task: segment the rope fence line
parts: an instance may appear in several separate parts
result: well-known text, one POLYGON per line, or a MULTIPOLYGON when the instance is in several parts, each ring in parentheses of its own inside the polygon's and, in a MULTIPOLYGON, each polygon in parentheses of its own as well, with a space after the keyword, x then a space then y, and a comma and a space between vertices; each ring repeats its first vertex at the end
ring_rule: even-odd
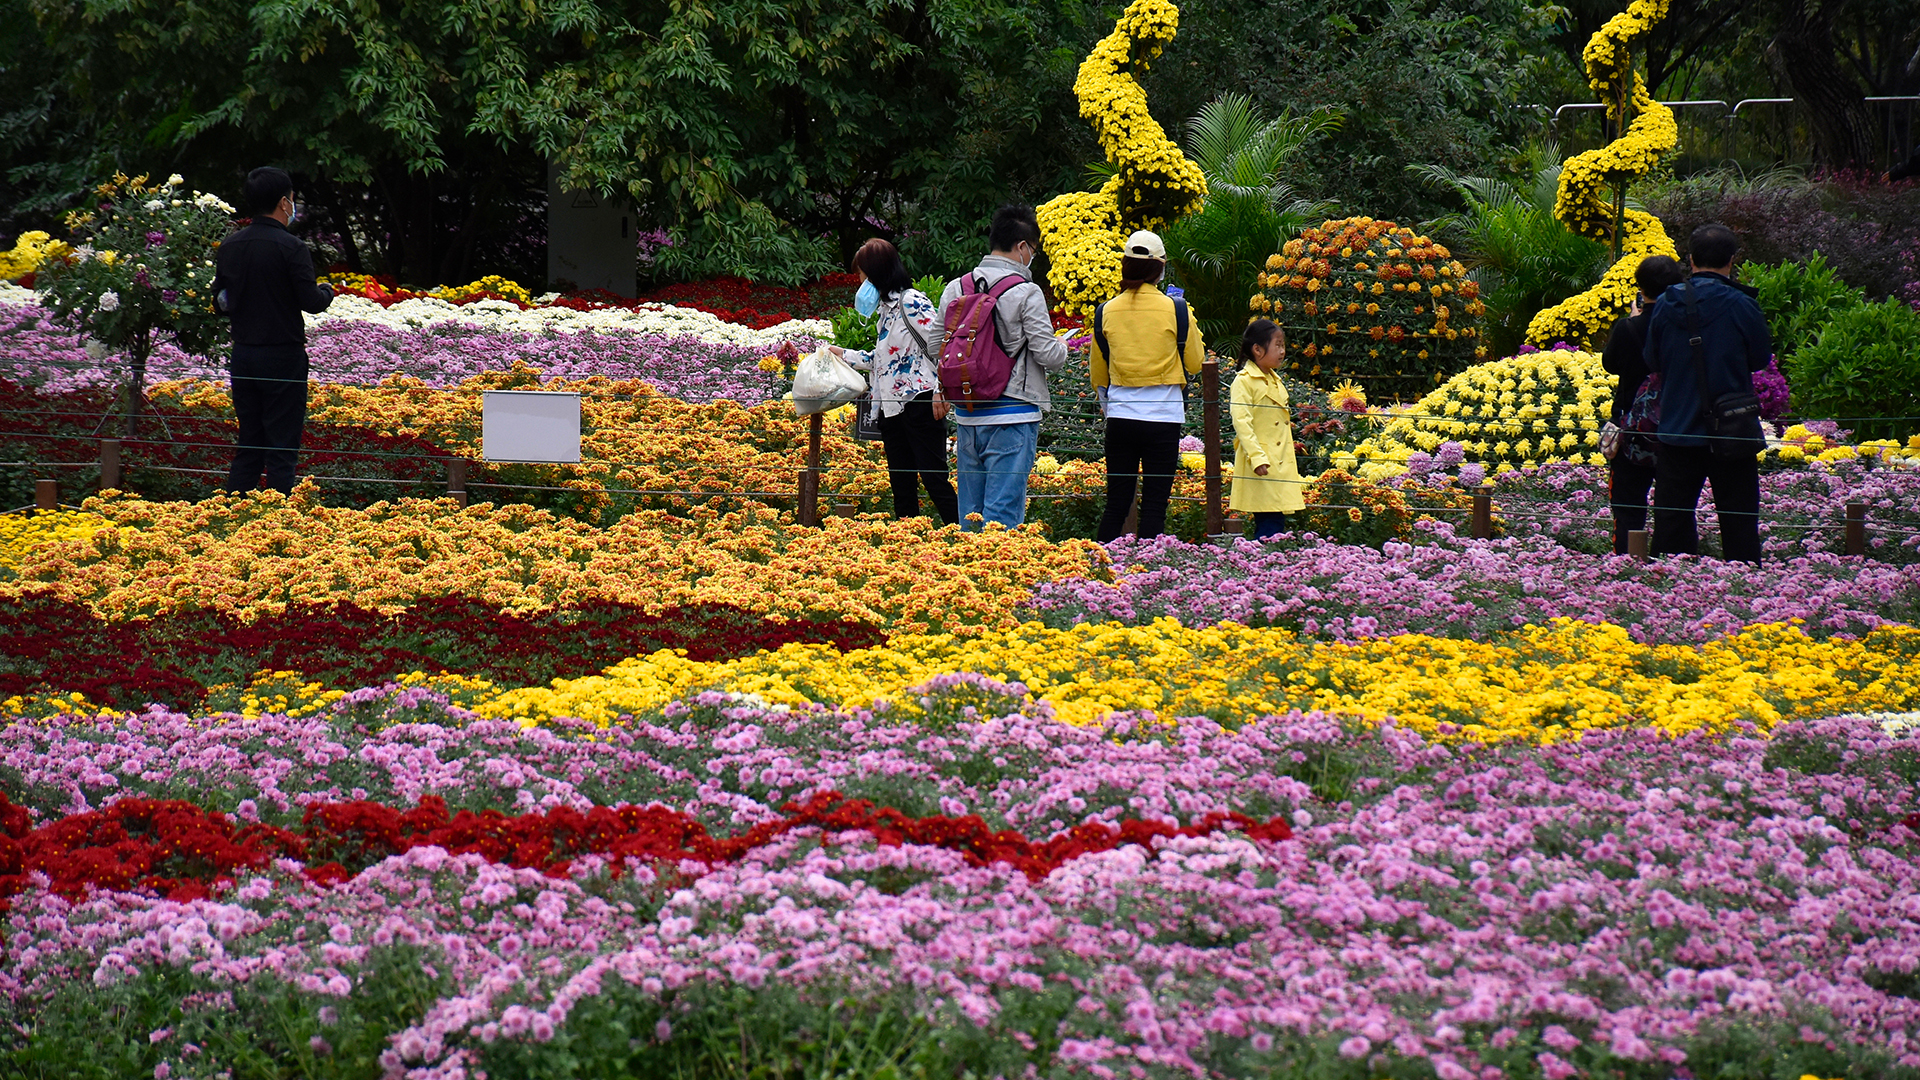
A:
MULTIPOLYGON (((433 457, 395 452, 320 451, 345 456, 381 457, 446 462, 448 495, 465 506, 468 488, 505 491, 530 491, 706 499, 745 498, 787 499, 794 492, 585 487, 466 480, 471 461, 450 455, 433 457)), ((1495 495, 1501 496, 1500 516, 1538 520, 1606 520, 1611 513, 1565 509, 1539 513, 1537 507, 1560 504, 1551 499, 1498 490, 1490 480, 1470 495, 1470 506, 1406 506, 1408 513, 1470 514, 1473 537, 1492 538, 1495 495)), ((1221 506, 1218 380, 1204 402, 1208 492, 1207 496, 1173 496, 1173 501, 1208 504, 1208 535, 1225 535, 1226 518, 1221 506)), ((803 524, 818 525, 818 481, 825 472, 852 473, 894 472, 884 466, 844 464, 822 466, 818 455, 823 416, 811 416, 807 464, 799 468, 799 515, 803 524)), ((1847 555, 1865 555, 1865 505, 1858 502, 1847 504, 1844 524, 1777 521, 1774 528, 1845 532, 1847 555)), ((101 439, 101 462, 20 462, 17 467, 76 468, 100 466, 102 489, 119 486, 121 439, 101 439)), ((427 479, 361 477, 308 473, 312 481, 416 486, 438 483, 427 479)), ((599 464, 617 468, 637 465, 731 471, 731 467, 705 462, 620 462, 589 459, 580 464, 599 464)), ((59 507, 57 481, 41 480, 36 483, 36 509, 59 507)), ((170 465, 148 465, 140 467, 189 475, 223 476, 229 471, 170 465)), ((159 440, 131 440, 132 444, 183 446, 230 450, 233 444, 163 442, 159 440)), ((1314 503, 1306 509, 1333 511, 1366 511, 1366 506, 1314 503)), ((1032 499, 1085 498, 1091 493, 1034 493, 1032 499)), ((1882 537, 1912 537, 1920 530, 1877 529, 1882 537)), ((80 436, 12 433, 41 438, 76 439, 80 436)), ((1645 532, 1636 532, 1636 555, 1645 549, 1645 532)), ((1720 511, 1720 515, 1752 513, 1756 517, 1767 516, 1758 511, 1720 511)), ((1268 482, 1308 484, 1312 481, 1274 478, 1268 482)), ((843 502, 836 512, 846 513, 853 504, 843 502)), ((871 497, 843 492, 842 498, 871 497)))

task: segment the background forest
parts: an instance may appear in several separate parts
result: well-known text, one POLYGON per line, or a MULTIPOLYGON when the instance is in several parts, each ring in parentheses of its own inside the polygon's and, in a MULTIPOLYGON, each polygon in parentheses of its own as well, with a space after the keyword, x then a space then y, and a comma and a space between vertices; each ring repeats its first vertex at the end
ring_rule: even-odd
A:
MULTIPOLYGON (((970 262, 992 207, 1090 185, 1086 164, 1100 157, 1071 95, 1076 65, 1120 8, 1084 0, 721 0, 672 4, 649 0, 427 0, 396 6, 323 0, 0 0, 0 238, 58 222, 112 171, 182 173, 193 186, 234 196, 246 167, 273 161, 294 170, 307 204, 306 234, 348 268, 415 282, 464 281, 489 272, 543 285, 547 172, 632 200, 643 224, 637 255, 643 277, 677 281, 727 273, 796 283, 837 267, 865 235, 897 237, 917 273, 944 272, 970 262)), ((1597 113, 1571 113, 1554 125, 1539 107, 1591 100, 1579 71, 1579 47, 1619 7, 1610 0, 1215 0, 1185 5, 1178 39, 1143 78, 1156 116, 1176 138, 1212 99, 1237 91, 1268 114, 1337 112, 1286 159, 1290 193, 1341 212, 1425 222, 1466 207, 1459 189, 1409 166, 1442 165, 1457 177, 1502 178, 1529 189, 1546 140, 1574 150, 1604 138, 1597 113)), ((1680 172, 1749 178, 1776 164, 1879 171, 1904 150, 1911 128, 1863 98, 1920 93, 1920 23, 1900 0, 1695 0, 1675 3, 1640 60, 1655 96, 1668 100, 1796 97, 1793 109, 1753 108, 1742 126, 1683 124, 1680 172)))

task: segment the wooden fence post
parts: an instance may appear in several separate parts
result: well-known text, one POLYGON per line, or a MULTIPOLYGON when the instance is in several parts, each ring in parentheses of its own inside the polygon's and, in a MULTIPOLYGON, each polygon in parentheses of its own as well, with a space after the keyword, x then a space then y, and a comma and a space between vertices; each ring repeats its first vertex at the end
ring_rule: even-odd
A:
POLYGON ((1852 556, 1864 556, 1866 552, 1865 526, 1866 510, 1865 504, 1861 502, 1849 502, 1846 507, 1845 530, 1845 554, 1852 556))
POLYGON ((36 509, 43 511, 49 511, 58 510, 59 504, 58 481, 51 479, 38 479, 35 486, 36 509))
POLYGON ((100 491, 116 490, 121 487, 122 473, 120 453, 120 439, 100 439, 100 491))
POLYGON ((803 526, 814 527, 820 524, 817 501, 820 477, 819 464, 823 422, 823 415, 815 412, 810 419, 806 465, 800 476, 798 499, 798 522, 803 526))
POLYGON ((1221 451, 1221 424, 1219 394, 1219 368, 1217 359, 1209 353, 1203 361, 1201 374, 1203 407, 1203 435, 1205 464, 1206 532, 1208 536, 1220 535, 1225 529, 1222 496, 1221 451))
POLYGON ((1627 535, 1628 554, 1633 558, 1640 561, 1647 561, 1649 557, 1649 534, 1647 530, 1630 530, 1627 535))
POLYGON ((1473 494, 1471 534, 1474 539, 1490 539, 1493 533, 1491 507, 1491 485, 1483 485, 1473 494))
POLYGON ((447 493, 459 506, 466 507, 468 499, 466 488, 471 462, 466 459, 451 459, 448 463, 448 472, 447 493))

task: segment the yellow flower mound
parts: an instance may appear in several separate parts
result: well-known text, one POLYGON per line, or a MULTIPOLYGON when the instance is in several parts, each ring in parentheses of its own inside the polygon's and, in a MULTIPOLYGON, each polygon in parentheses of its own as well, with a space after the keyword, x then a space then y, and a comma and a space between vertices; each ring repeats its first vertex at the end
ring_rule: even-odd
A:
POLYGON ((518 283, 498 275, 488 275, 462 286, 440 286, 424 294, 453 302, 490 294, 525 303, 531 303, 531 293, 518 283))
POLYGON ((1049 278, 1060 306, 1068 312, 1090 317, 1095 306, 1114 295, 1120 282, 1120 248, 1126 234, 1137 229, 1160 229, 1169 221, 1198 211, 1208 188, 1200 166, 1186 158, 1151 115, 1137 77, 1176 35, 1179 11, 1169 0, 1132 0, 1110 34, 1097 43, 1079 69, 1074 88, 1082 119, 1089 121, 1106 158, 1117 170, 1098 192, 1069 192, 1037 208, 1043 244, 1052 262, 1049 278))
POLYGON ((0 598, 34 590, 89 605, 103 618, 126 619, 186 609, 223 610, 246 620, 296 604, 348 601, 373 610, 398 611, 427 596, 467 595, 507 611, 529 611, 599 599, 636 603, 649 611, 702 602, 727 603, 778 617, 848 619, 909 632, 975 630, 1015 625, 1013 608, 1038 580, 1109 572, 1105 550, 1087 541, 1048 542, 1037 527, 969 534, 919 518, 902 521, 829 518, 823 528, 807 529, 768 509, 721 515, 702 507, 681 518, 664 511, 638 511, 605 529, 524 505, 456 507, 450 500, 403 500, 359 510, 318 506, 298 489, 291 499, 272 493, 216 496, 197 503, 148 502, 119 496, 90 499, 85 506, 106 520, 87 542, 44 543, 21 552, 11 570, 0 570, 0 598))
POLYGON ((1355 456, 1363 462, 1360 475, 1376 480, 1399 474, 1413 451, 1432 452, 1448 440, 1462 443, 1470 458, 1497 470, 1567 460, 1598 465, 1605 461, 1598 452, 1599 430, 1609 416, 1616 378, 1602 368, 1600 355, 1584 351, 1546 350, 1478 364, 1455 376, 1355 447, 1355 456))
POLYGON ((107 522, 97 514, 64 510, 60 511, 0 515, 0 577, 16 569, 25 558, 43 548, 54 545, 68 545, 61 550, 78 550, 84 548, 107 522))
POLYGON ((11 282, 37 270, 46 259, 63 257, 71 253, 72 249, 68 244, 51 238, 49 234, 43 231, 34 230, 21 233, 12 250, 0 252, 0 281, 11 282))
MULTIPOLYGON (((1575 233, 1610 243, 1614 235, 1613 189, 1647 173, 1677 145, 1678 131, 1671 109, 1651 98, 1631 67, 1632 48, 1667 12, 1669 0, 1633 0, 1627 11, 1614 16, 1590 40, 1583 53, 1590 87, 1607 103, 1609 120, 1618 123, 1622 87, 1632 102, 1633 117, 1624 135, 1603 147, 1574 156, 1563 164, 1554 215, 1575 233)), ((1621 224, 1621 257, 1594 287, 1536 315, 1526 332, 1529 343, 1541 345, 1562 341, 1590 345, 1627 311, 1636 289, 1632 275, 1644 257, 1678 254, 1658 219, 1644 211, 1627 209, 1621 224)))
POLYGON ((600 675, 555 681, 552 687, 512 690, 476 707, 482 715, 532 723, 559 715, 604 723, 710 688, 756 694, 773 704, 871 707, 884 700, 892 715, 913 715, 920 705, 911 690, 938 674, 967 671, 1024 684, 1068 722, 1086 724, 1115 711, 1151 710, 1164 720, 1198 715, 1229 723, 1294 708, 1335 710, 1377 721, 1390 716, 1428 737, 1556 742, 1587 730, 1646 724, 1674 734, 1751 722, 1763 730, 1789 719, 1860 711, 1908 709, 1920 702, 1920 672, 1906 662, 1920 642, 1920 628, 1884 628, 1861 640, 1815 642, 1794 625, 1760 626, 1700 647, 1635 644, 1621 627, 1560 620, 1487 643, 1408 635, 1349 645, 1303 641, 1287 631, 1227 625, 1191 629, 1165 618, 1146 626, 1088 625, 1057 631, 1033 623, 964 640, 951 635, 897 636, 887 647, 840 653, 827 646, 796 645, 729 662, 699 663, 666 651, 621 662, 600 675))

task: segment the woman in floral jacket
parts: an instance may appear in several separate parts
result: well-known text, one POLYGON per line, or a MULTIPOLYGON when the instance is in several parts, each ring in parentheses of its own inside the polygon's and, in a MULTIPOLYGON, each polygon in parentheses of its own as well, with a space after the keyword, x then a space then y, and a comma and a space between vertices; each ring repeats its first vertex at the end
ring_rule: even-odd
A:
POLYGON ((857 369, 870 372, 871 408, 878 419, 889 470, 895 517, 904 518, 919 514, 918 488, 923 484, 944 524, 958 524, 957 496, 949 478, 946 417, 949 407, 939 392, 937 361, 929 355, 928 334, 937 317, 929 299, 913 287, 895 245, 877 238, 865 242, 855 255, 852 264, 863 280, 854 305, 863 316, 878 315, 876 348, 870 353, 834 347, 833 351, 857 369))

